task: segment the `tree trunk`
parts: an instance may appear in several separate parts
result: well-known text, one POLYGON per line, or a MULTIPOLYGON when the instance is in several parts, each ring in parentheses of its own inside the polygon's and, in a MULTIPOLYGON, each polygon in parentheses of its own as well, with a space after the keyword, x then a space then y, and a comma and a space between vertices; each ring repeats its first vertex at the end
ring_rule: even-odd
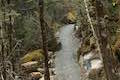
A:
MULTIPOLYGON (((1 31, 0 35, 1 39, 1 45, 0 43, 1 47, 1 56, 2 60, 1 58, 2 62, 1 60, 2 66, 3 68, 2 69, 1 76, 2 74, 2 79, 7 80, 6 68, 5 57, 6 52, 5 49, 6 51, 5 44, 5 29, 6 25, 5 20, 6 13, 5 15, 5 10, 6 9, 2 9, 3 13, 3 20, 0 26, 1 26, 1 31)), ((1 0, 1 6, 4 8, 5 6, 5 1, 3 0, 1 0)))
POLYGON ((97 16, 93 19, 95 23, 96 20, 96 24, 92 23, 92 19, 91 19, 88 7, 88 3, 87 5, 88 2, 85 0, 84 1, 85 5, 88 19, 92 30, 93 31, 93 35, 96 39, 97 44, 101 59, 103 60, 104 68, 106 75, 107 80, 116 80, 115 77, 114 73, 113 72, 113 68, 112 64, 113 66, 112 59, 113 61, 111 54, 112 54, 111 51, 109 41, 109 32, 108 32, 104 17, 105 17, 106 11, 106 10, 108 11, 103 4, 107 6, 107 1, 101 0, 94 0, 92 4, 94 4, 93 6, 95 7, 96 15, 97 16))
POLYGON ((102 0, 103 1, 99 0, 95 0, 96 15, 96 20, 97 22, 95 28, 95 32, 97 36, 100 49, 101 55, 103 60, 104 68, 106 75, 107 80, 116 80, 115 77, 114 72, 113 74, 113 69, 112 64, 113 66, 111 59, 112 61, 112 57, 109 55, 111 55, 111 51, 109 43, 109 33, 107 29, 104 17, 105 16, 105 12, 104 8, 103 3, 105 4, 106 2, 102 0))
POLYGON ((39 7, 40 11, 39 9, 40 13, 39 11, 40 17, 40 25, 42 37, 42 43, 44 44, 42 44, 44 52, 45 60, 45 75, 44 76, 45 80, 50 80, 49 68, 48 63, 48 54, 47 41, 47 35, 45 23, 44 18, 44 1, 43 0, 39 0, 39 7))

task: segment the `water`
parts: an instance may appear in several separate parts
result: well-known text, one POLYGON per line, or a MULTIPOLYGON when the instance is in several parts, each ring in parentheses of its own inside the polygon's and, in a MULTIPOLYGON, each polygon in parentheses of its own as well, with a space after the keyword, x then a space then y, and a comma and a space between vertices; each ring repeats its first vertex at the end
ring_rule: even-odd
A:
POLYGON ((62 45, 62 49, 60 51, 56 52, 57 56, 56 54, 56 61, 55 59, 56 67, 56 72, 58 80, 78 80, 82 79, 80 77, 80 67, 76 62, 74 58, 74 55, 78 52, 76 52, 80 45, 80 44, 79 40, 74 37, 74 25, 72 24, 68 25, 67 25, 61 28, 58 36, 59 37, 59 41, 60 41, 62 45))

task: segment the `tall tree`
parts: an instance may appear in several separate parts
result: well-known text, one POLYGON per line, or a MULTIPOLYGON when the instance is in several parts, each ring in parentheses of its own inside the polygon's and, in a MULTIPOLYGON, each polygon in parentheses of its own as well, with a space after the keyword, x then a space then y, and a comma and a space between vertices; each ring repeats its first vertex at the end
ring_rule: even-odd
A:
MULTIPOLYGON (((12 17, 13 16, 9 15, 9 21, 8 32, 9 44, 9 54, 12 50, 12 27, 13 29, 12 21, 12 17)), ((11 13, 11 9, 12 10, 10 6, 11 4, 11 0, 7 0, 7 3, 9 7, 9 13, 11 13)))
POLYGON ((1 45, 0 43, 1 47, 1 55, 2 61, 1 59, 2 63, 1 61, 2 64, 2 68, 3 66, 1 74, 2 75, 1 78, 5 80, 7 80, 7 78, 5 77, 7 77, 6 73, 6 69, 5 58, 6 51, 4 50, 6 49, 5 44, 5 29, 6 25, 5 20, 6 15, 5 10, 5 1, 3 0, 1 0, 1 6, 2 10, 0 10, 4 13, 2 14, 3 16, 2 21, 0 26, 1 26, 0 30, 1 28, 1 34, 0 32, 1 36, 0 34, 1 40, 1 45))
POLYGON ((40 16, 39 14, 40 18, 40 25, 42 37, 42 43, 44 44, 42 44, 44 52, 45 60, 44 59, 45 65, 45 75, 44 76, 45 80, 50 80, 49 68, 48 63, 48 54, 47 41, 47 36, 46 27, 44 19, 44 0, 39 0, 39 7, 40 11, 39 9, 40 13, 39 11, 40 16))
MULTIPOLYGON (((5 80, 7 80, 13 78, 12 74, 11 76, 12 73, 9 73, 8 70, 9 69, 9 71, 13 69, 10 68, 13 67, 10 63, 10 66, 8 69, 7 64, 9 64, 9 63, 7 63, 11 61, 7 59, 8 55, 12 52, 12 21, 11 10, 10 3, 11 5, 11 0, 2 0, 0 1, 1 3, 1 13, 2 15, 1 20, 0 24, 1 22, 0 28, 1 26, 0 31, 1 31, 0 35, 1 39, 0 43, 1 47, 1 55, 2 63, 1 61, 3 68, 2 66, 3 70, 2 68, 2 73, 3 77, 1 77, 5 80), (7 21, 8 20, 10 21, 7 21), (8 74, 10 75, 7 75, 8 74)), ((13 61, 12 63, 14 63, 13 61)))
POLYGON ((100 48, 100 51, 102 56, 104 67, 105 73, 106 71, 106 76, 107 80, 115 80, 114 77, 112 70, 112 67, 110 53, 111 55, 110 46, 108 42, 109 42, 108 34, 109 36, 108 31, 106 27, 105 19, 104 18, 105 14, 104 10, 105 12, 104 7, 102 3, 103 2, 106 3, 106 2, 102 0, 102 1, 101 3, 101 0, 97 0, 95 1, 96 13, 96 18, 97 22, 96 27, 96 33, 98 40, 100 48))
POLYGON ((109 37, 109 32, 107 28, 106 20, 105 19, 105 15, 107 15, 105 6, 104 5, 108 6, 107 5, 107 1, 105 0, 94 0, 93 3, 95 8, 96 18, 93 19, 96 19, 96 24, 93 24, 92 21, 90 14, 90 12, 88 10, 88 5, 86 0, 84 0, 86 8, 87 16, 89 20, 91 27, 91 28, 93 32, 93 34, 97 41, 97 45, 98 45, 101 58, 103 60, 104 68, 106 75, 107 80, 117 80, 115 74, 113 72, 113 68, 112 64, 113 65, 111 60, 113 60, 111 56, 112 53, 110 48, 109 37))

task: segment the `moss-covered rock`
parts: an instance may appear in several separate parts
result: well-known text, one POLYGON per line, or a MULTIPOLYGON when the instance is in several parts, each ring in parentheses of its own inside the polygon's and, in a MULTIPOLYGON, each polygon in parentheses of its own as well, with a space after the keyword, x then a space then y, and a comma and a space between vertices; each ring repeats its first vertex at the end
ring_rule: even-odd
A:
POLYGON ((76 11, 72 9, 73 10, 68 11, 68 12, 65 16, 63 20, 65 23, 75 23, 77 19, 77 12, 76 11))
POLYGON ((35 50, 31 52, 29 52, 24 56, 21 58, 21 62, 24 63, 32 61, 37 61, 44 60, 44 54, 43 56, 44 51, 41 49, 37 49, 39 50, 35 50))
POLYGON ((67 19, 70 23, 74 23, 76 21, 76 17, 74 12, 68 12, 67 17, 67 19))

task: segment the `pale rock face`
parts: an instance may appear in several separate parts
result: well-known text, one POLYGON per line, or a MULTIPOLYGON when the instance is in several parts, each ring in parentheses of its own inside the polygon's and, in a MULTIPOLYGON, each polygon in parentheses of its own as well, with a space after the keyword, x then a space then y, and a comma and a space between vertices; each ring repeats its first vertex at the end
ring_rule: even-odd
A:
POLYGON ((103 67, 102 61, 99 59, 92 59, 94 55, 92 52, 89 53, 83 56, 83 61, 84 63, 82 64, 85 64, 84 67, 86 70, 98 69, 102 67, 103 67))
POLYGON ((91 61, 91 69, 98 69, 102 67, 103 67, 102 62, 102 61, 98 59, 95 59, 91 61))
POLYGON ((42 76, 43 75, 39 72, 34 72, 30 73, 30 76, 33 78, 41 78, 42 76))
POLYGON ((21 66, 27 68, 33 65, 35 65, 39 63, 36 61, 32 61, 30 62, 29 62, 21 64, 21 66))
POLYGON ((93 54, 91 53, 84 55, 83 59, 84 57, 84 62, 86 60, 90 60, 88 59, 92 58, 93 54))

